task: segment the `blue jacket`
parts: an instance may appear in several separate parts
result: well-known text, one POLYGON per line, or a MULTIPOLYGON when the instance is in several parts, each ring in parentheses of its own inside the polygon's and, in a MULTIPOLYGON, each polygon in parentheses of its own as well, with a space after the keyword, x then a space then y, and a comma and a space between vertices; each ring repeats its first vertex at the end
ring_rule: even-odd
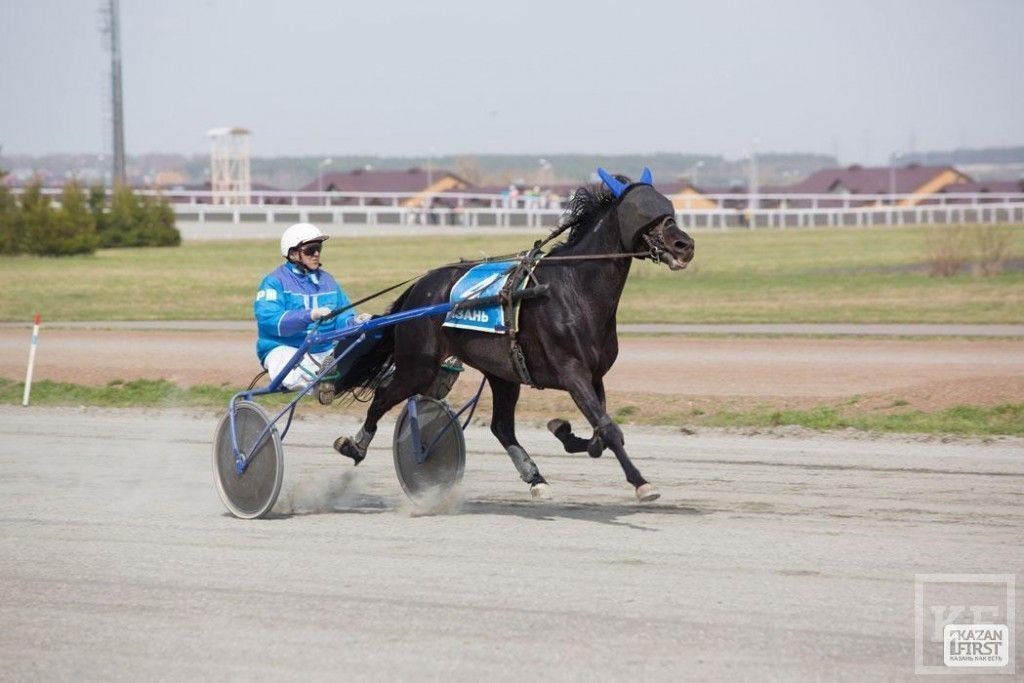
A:
MULTIPOLYGON (((254 312, 258 328, 257 354, 261 364, 268 353, 274 348, 281 345, 299 347, 313 324, 310 315, 312 309, 319 307, 335 308, 349 305, 349 299, 331 275, 321 268, 311 272, 289 263, 285 263, 264 277, 256 294, 254 312)), ((355 311, 350 310, 320 325, 319 332, 329 332, 347 326, 355 316, 355 311)), ((313 353, 330 350, 333 344, 329 343, 310 348, 313 353)))

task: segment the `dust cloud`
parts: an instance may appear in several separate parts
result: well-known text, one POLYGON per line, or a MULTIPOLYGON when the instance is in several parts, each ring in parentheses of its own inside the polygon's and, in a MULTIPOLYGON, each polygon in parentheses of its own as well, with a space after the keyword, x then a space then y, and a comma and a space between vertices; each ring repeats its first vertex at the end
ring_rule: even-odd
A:
POLYGON ((311 514, 335 512, 362 506, 365 502, 365 487, 359 472, 355 470, 348 470, 329 478, 309 476, 303 477, 290 488, 282 493, 274 508, 274 512, 281 514, 311 514))
POLYGON ((461 484, 449 487, 440 486, 422 491, 413 498, 405 497, 399 507, 399 511, 411 517, 456 515, 460 513, 464 500, 464 492, 461 484))

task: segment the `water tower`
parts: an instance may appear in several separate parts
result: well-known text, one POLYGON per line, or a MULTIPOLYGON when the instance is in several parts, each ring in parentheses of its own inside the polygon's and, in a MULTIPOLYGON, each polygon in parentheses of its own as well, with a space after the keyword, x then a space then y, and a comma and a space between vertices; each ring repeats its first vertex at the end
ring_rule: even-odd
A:
POLYGON ((223 127, 209 130, 207 134, 211 139, 211 187, 213 203, 234 205, 250 203, 251 186, 250 163, 250 131, 240 127, 223 127))

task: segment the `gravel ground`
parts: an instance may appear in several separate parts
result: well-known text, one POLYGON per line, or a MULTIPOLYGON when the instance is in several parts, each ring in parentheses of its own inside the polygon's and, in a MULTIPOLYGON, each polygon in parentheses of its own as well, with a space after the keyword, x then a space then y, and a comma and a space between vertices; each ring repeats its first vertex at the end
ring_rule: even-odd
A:
POLYGON ((1009 438, 990 443, 926 443, 886 438, 863 440, 790 432, 785 438, 628 427, 627 444, 639 467, 664 495, 656 504, 639 507, 614 460, 558 454, 550 434, 526 427, 519 434, 554 487, 554 499, 534 502, 487 429, 470 427, 467 472, 460 503, 440 514, 420 515, 405 503, 390 464, 389 425, 384 425, 367 461, 357 469, 335 457, 326 444, 356 426, 353 419, 305 415, 286 438, 286 483, 274 519, 244 522, 226 515, 213 486, 209 451, 217 416, 198 412, 0 407, 0 678, 91 679, 516 679, 910 679, 914 673, 915 573, 1023 572, 1024 441, 1009 438))

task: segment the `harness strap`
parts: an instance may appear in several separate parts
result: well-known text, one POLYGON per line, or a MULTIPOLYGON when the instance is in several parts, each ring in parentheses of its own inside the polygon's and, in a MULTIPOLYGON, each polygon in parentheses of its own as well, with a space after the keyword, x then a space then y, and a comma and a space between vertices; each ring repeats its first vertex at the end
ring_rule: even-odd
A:
POLYGON ((510 350, 512 363, 521 382, 536 389, 544 389, 534 382, 530 374, 526 364, 525 354, 514 333, 510 334, 511 346, 510 350))
POLYGON ((542 243, 538 242, 530 251, 521 255, 516 265, 506 280, 499 294, 506 322, 506 329, 510 342, 510 355, 513 367, 521 383, 537 389, 542 389, 533 379, 528 369, 525 355, 518 340, 518 316, 520 301, 513 301, 512 293, 523 287, 528 279, 533 278, 533 272, 540 260, 544 255, 540 248, 542 243))

